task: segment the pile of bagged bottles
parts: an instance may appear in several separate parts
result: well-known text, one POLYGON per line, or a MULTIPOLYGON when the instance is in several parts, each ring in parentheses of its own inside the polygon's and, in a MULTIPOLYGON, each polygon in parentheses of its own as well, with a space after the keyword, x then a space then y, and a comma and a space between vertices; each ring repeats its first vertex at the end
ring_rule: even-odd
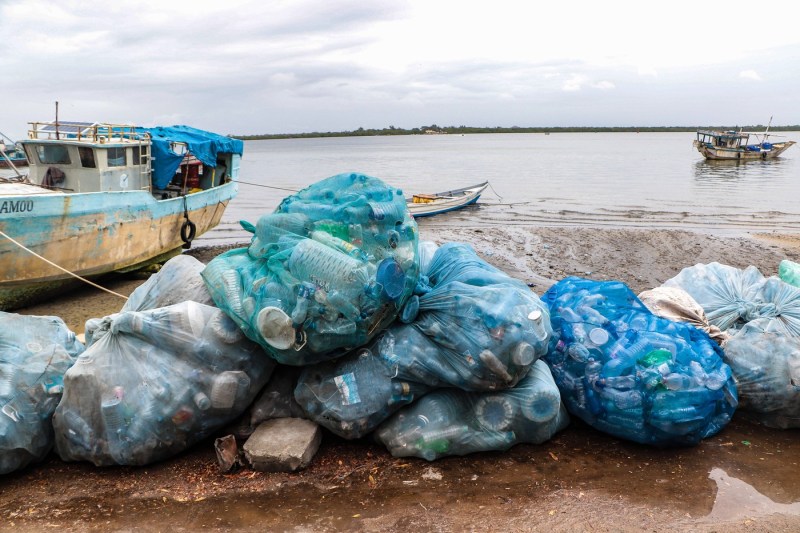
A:
POLYGON ((42 458, 53 445, 63 460, 86 460, 98 465, 141 465, 169 457, 241 419, 251 428, 271 417, 304 416, 348 439, 372 434, 395 455, 428 459, 492 450, 502 451, 517 443, 542 443, 566 426, 572 413, 600 431, 638 442, 660 446, 695 444, 727 425, 739 402, 760 422, 778 427, 800 427, 800 265, 783 261, 777 278, 766 278, 753 267, 742 270, 715 263, 690 267, 665 284, 661 295, 680 295, 667 319, 649 310, 623 283, 567 278, 552 286, 541 299, 522 282, 493 267, 466 244, 421 242, 401 191, 363 174, 338 174, 283 200, 277 210, 242 226, 254 233, 250 245, 218 256, 206 266, 189 256, 177 256, 135 291, 119 313, 87 321, 85 348, 58 318, 0 314, 0 474, 42 458))
POLYGON ((313 420, 345 438, 358 438, 370 432, 393 412, 434 388, 450 387, 470 391, 489 391, 511 389, 525 376, 535 361, 545 354, 551 333, 547 309, 538 297, 524 284, 481 260, 469 246, 458 243, 448 243, 437 249, 425 271, 431 286, 419 286, 401 314, 404 323, 393 324, 372 344, 336 361, 307 367, 301 376, 296 391, 297 400, 313 420))
POLYGON ((542 298, 550 307, 554 336, 546 358, 569 411, 594 427, 615 436, 657 446, 693 444, 720 431, 730 420, 738 403, 736 387, 729 366, 724 363, 720 347, 703 331, 691 325, 662 318, 650 312, 624 283, 617 282, 601 282, 572 277, 557 282, 542 298))
POLYGON ((50 420, 61 398, 63 388, 63 376, 85 348, 60 318, 43 316, 25 316, 0 311, 0 474, 12 472, 41 459, 49 452, 53 444, 53 430, 50 420))
POLYGON ((664 286, 682 288, 704 308, 710 322, 729 334, 730 338, 724 345, 724 359, 731 368, 738 387, 741 411, 764 425, 780 428, 800 428, 800 288, 796 283, 800 265, 784 260, 779 267, 779 276, 766 278, 753 266, 743 270, 717 263, 701 264, 685 268, 675 277, 665 282, 664 286))
POLYGON ((410 295, 418 279, 417 245, 418 231, 401 191, 363 174, 340 174, 321 181, 283 200, 274 213, 261 217, 255 227, 243 224, 255 234, 248 249, 232 250, 212 260, 202 274, 217 305, 239 325, 248 337, 257 342, 279 362, 292 365, 301 365, 332 359, 364 344, 394 320, 410 295))

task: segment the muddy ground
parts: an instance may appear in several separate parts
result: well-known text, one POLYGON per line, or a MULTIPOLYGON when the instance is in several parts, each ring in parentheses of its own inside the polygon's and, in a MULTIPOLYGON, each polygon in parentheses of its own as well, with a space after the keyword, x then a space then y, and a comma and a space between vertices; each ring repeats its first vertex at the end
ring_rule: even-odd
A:
MULTIPOLYGON (((661 450, 611 438, 574 419, 568 428, 543 445, 519 445, 505 453, 485 453, 430 462, 416 459, 396 459, 368 439, 347 442, 326 432, 319 454, 307 470, 293 474, 267 474, 244 469, 232 474, 220 474, 210 440, 177 457, 148 467, 97 468, 89 464, 64 463, 52 454, 42 463, 0 478, 0 530, 29 531, 266 531, 496 531, 800 531, 800 430, 769 430, 737 413, 733 421, 719 434, 694 447, 661 450)), ((490 263, 530 283, 539 295, 554 281, 569 275, 625 281, 636 293, 659 285, 687 266, 715 261, 737 267, 756 266, 766 275, 775 275, 780 259, 800 260, 800 234, 768 234, 729 236, 671 230, 565 228, 451 229, 426 230, 421 224, 422 238, 439 242, 467 241, 490 263)), ((22 311, 26 314, 61 316, 75 332, 82 332, 85 320, 118 311, 123 302, 117 297, 90 288, 22 311)), ((108 288, 127 295, 143 280, 124 278, 106 281, 108 288)), ((195 249, 190 252, 206 262, 221 249, 195 249)))

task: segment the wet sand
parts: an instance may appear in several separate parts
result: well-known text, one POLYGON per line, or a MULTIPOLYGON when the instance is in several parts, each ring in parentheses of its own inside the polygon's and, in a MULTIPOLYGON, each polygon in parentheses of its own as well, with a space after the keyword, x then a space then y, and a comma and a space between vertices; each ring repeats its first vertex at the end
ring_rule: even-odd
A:
MULTIPOLYGON (((719 434, 694 447, 660 450, 609 437, 574 419, 568 428, 544 445, 519 445, 505 453, 484 453, 429 462, 419 459, 396 459, 368 439, 347 442, 326 432, 320 451, 309 469, 295 474, 268 474, 244 470, 228 475, 219 473, 210 440, 177 457, 148 467, 97 468, 89 464, 64 463, 52 454, 42 463, 0 479, 0 530, 37 531, 58 528, 68 531, 262 531, 266 530, 319 531, 462 531, 800 531, 800 478, 796 475, 800 454, 800 430, 769 430, 737 413, 733 421, 719 434)), ((736 237, 672 230, 516 227, 427 230, 423 221, 420 235, 426 240, 470 242, 488 262, 531 284, 539 295, 554 281, 570 275, 625 281, 636 293, 659 285, 687 266, 715 261, 737 267, 756 266, 766 275, 775 275, 780 259, 800 260, 800 234, 762 233, 736 237)), ((61 316, 75 332, 82 332, 85 320, 115 312, 123 305, 120 298, 90 288, 26 310, 22 313, 61 316)), ((108 288, 127 295, 143 280, 122 278, 107 281, 108 288)), ((205 248, 189 252, 206 262, 221 250, 205 248)))

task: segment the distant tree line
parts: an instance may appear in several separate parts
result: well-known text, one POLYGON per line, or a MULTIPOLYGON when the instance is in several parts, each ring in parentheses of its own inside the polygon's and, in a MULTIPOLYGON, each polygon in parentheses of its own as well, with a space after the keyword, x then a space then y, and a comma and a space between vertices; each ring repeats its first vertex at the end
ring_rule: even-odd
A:
MULTIPOLYGON (((501 127, 441 126, 433 125, 408 129, 391 126, 381 129, 361 127, 352 131, 268 134, 246 135, 229 135, 232 137, 243 140, 336 137, 405 135, 444 134, 512 133, 536 133, 635 132, 694 132, 700 129, 727 130, 742 130, 750 132, 762 132, 766 129, 766 125, 726 126, 638 126, 616 127, 501 127)), ((770 126, 770 131, 800 131, 800 124, 789 126, 770 126)))

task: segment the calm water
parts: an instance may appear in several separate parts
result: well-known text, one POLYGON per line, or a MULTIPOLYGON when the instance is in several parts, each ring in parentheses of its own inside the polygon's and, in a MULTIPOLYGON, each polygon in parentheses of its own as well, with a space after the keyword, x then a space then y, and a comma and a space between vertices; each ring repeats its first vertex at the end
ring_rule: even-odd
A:
MULTIPOLYGON (((273 211, 284 197, 312 183, 338 173, 356 171, 378 177, 409 195, 457 188, 488 180, 491 184, 477 206, 419 221, 423 227, 461 225, 506 225, 513 224, 672 227, 730 231, 800 229, 800 148, 793 146, 779 160, 744 162, 706 162, 692 146, 695 133, 563 133, 555 134, 512 134, 444 135, 246 141, 238 195, 228 207, 219 226, 195 241, 199 245, 249 241, 250 235, 237 224, 242 219, 255 223, 261 215, 273 211)), ((800 141, 797 131, 784 134, 790 139, 800 141)))
MULTIPOLYGON (((486 180, 492 183, 476 207, 420 221, 423 227, 458 225, 499 225, 518 224, 671 227, 731 231, 774 229, 800 229, 800 149, 794 145, 780 159, 744 163, 708 162, 692 147, 693 133, 565 133, 557 134, 491 134, 271 140, 246 142, 239 195, 228 207, 221 225, 198 240, 196 244, 217 244, 249 240, 249 235, 238 227, 240 218, 255 223, 260 215, 273 210, 290 191, 256 186, 250 183, 295 190, 337 173, 356 171, 378 177, 406 193, 433 192, 466 186, 486 180)), ((786 135, 794 140, 795 132, 786 135)))

